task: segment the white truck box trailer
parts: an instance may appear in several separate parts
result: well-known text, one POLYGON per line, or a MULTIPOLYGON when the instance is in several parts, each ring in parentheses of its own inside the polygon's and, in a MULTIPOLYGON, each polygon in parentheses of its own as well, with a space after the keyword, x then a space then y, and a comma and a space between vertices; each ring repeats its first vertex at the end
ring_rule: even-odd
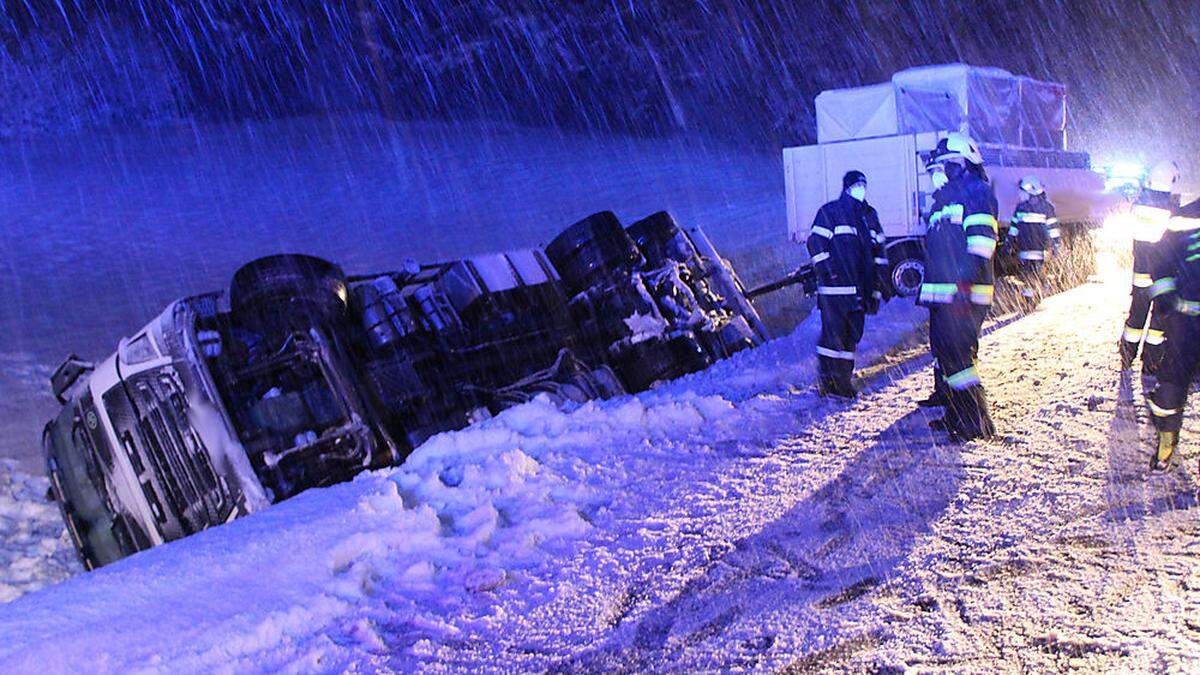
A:
POLYGON ((1105 192, 1105 176, 1091 170, 1089 155, 1065 149, 1066 92, 1062 85, 1014 76, 1002 70, 954 64, 901 71, 886 84, 823 92, 816 99, 818 144, 783 149, 789 238, 798 243, 806 242, 817 209, 840 194, 843 173, 859 169, 868 176, 868 201, 877 209, 888 243, 893 282, 900 293, 915 294, 923 271, 922 236, 933 187, 924 169, 925 158, 950 131, 965 131, 980 143, 988 175, 996 189, 1001 221, 1011 217, 1019 198, 1017 184, 1020 177, 1032 173, 1042 179, 1066 228, 1078 228, 1101 220, 1120 199, 1105 192))

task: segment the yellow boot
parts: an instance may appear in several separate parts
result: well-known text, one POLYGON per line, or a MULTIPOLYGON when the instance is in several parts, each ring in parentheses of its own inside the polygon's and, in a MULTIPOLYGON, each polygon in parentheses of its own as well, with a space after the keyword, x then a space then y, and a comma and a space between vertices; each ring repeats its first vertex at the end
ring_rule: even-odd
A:
POLYGON ((1157 435, 1157 445, 1155 454, 1151 457, 1151 470, 1165 470, 1168 466, 1178 444, 1178 440, 1179 432, 1173 431, 1160 431, 1157 435))

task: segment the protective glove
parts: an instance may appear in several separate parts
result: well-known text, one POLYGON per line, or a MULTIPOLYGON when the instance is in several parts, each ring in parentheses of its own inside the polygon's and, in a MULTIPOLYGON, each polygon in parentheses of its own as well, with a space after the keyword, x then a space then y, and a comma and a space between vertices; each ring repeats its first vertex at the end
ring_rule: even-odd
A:
POLYGON ((966 281, 961 281, 957 283, 957 288, 953 300, 954 304, 970 304, 971 298, 971 283, 966 281))
POLYGON ((881 301, 886 303, 896 295, 889 274, 883 270, 878 270, 876 277, 876 288, 881 295, 881 301))
POLYGON ((874 296, 865 298, 863 299, 864 309, 866 314, 871 315, 877 314, 880 308, 881 299, 880 299, 878 291, 874 296))

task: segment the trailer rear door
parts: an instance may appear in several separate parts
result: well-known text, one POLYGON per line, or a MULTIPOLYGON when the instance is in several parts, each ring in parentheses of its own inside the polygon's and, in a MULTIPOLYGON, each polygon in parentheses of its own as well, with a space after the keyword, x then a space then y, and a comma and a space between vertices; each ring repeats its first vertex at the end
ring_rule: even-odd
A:
POLYGON ((919 161, 914 135, 903 135, 841 142, 784 149, 785 176, 790 238, 798 243, 806 241, 815 215, 820 206, 840 196, 842 175, 851 170, 858 170, 866 174, 868 182, 868 201, 877 210, 885 233, 890 237, 919 235, 918 170, 919 161))

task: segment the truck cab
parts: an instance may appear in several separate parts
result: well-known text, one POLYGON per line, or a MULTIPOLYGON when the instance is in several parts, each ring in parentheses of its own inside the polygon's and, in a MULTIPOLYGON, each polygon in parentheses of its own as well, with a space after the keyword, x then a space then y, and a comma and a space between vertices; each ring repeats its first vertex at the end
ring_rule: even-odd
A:
POLYGON ((865 172, 869 183, 868 200, 877 211, 886 236, 892 283, 900 295, 914 295, 919 288, 924 268, 921 241, 934 187, 924 170, 926 156, 946 134, 957 131, 969 134, 981 147, 987 173, 996 191, 1001 220, 1011 216, 1019 199, 1018 180, 1029 173, 1039 176, 1055 204, 1068 242, 1091 223, 1100 222, 1118 199, 1105 191, 1105 176, 1092 170, 1088 153, 1067 150, 1067 95, 1065 85, 1017 76, 1000 69, 954 64, 909 69, 896 73, 888 83, 822 92, 816 98, 817 144, 783 149, 789 239, 801 244, 807 240, 817 209, 840 194, 842 174, 853 169, 865 172))

